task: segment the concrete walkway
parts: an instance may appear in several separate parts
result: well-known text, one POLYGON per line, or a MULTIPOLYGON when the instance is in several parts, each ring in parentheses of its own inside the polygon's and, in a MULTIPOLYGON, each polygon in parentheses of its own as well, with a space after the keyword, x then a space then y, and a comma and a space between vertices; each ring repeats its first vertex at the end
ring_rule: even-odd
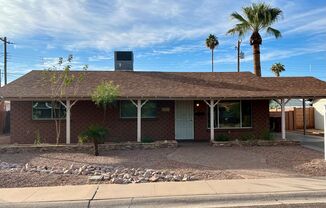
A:
POLYGON ((304 135, 297 132, 295 132, 287 131, 286 134, 287 139, 295 141, 300 141, 301 145, 307 148, 313 149, 320 152, 324 152, 324 138, 319 136, 308 135, 304 135))
POLYGON ((0 189, 0 207, 49 207, 49 205, 54 203, 58 208, 61 203, 65 207, 150 207, 160 202, 164 202, 159 207, 193 207, 194 204, 206 205, 200 207, 208 207, 208 203, 214 204, 214 207, 221 207, 250 205, 254 204, 258 205, 265 204, 294 203, 298 204, 307 203, 326 203, 326 177, 318 177, 316 178, 290 178, 256 179, 220 180, 182 182, 131 184, 124 185, 110 184, 49 187, 13 188, 0 189))

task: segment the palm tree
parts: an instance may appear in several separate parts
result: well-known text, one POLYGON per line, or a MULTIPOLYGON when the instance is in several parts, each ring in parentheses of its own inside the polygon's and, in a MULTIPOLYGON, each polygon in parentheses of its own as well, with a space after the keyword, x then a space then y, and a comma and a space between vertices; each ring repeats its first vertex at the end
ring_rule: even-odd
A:
POLYGON ((267 33, 272 35, 276 38, 281 37, 281 32, 278 30, 271 27, 272 24, 279 20, 280 16, 281 16, 282 12, 279 8, 272 8, 271 6, 264 3, 253 3, 251 6, 242 8, 243 16, 236 12, 231 13, 231 18, 237 20, 239 23, 234 26, 235 27, 231 29, 226 33, 231 34, 237 34, 241 37, 245 35, 248 31, 252 32, 250 39, 250 43, 253 48, 254 71, 257 76, 261 76, 260 53, 260 46, 262 43, 262 38, 259 32, 262 30, 266 30, 267 33))
POLYGON ((279 63, 276 63, 272 65, 271 70, 275 75, 277 77, 279 77, 281 72, 285 71, 285 66, 283 64, 279 63))
POLYGON ((212 60, 212 73, 214 70, 214 66, 213 68, 214 62, 214 52, 215 46, 216 48, 219 44, 218 40, 216 36, 212 34, 210 34, 206 40, 206 47, 210 49, 211 50, 212 58, 211 56, 212 60))

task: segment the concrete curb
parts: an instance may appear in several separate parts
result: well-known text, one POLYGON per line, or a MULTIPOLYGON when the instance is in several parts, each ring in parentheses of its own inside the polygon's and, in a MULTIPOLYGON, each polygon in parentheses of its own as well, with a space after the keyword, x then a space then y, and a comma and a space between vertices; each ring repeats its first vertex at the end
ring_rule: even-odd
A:
POLYGON ((311 204, 326 205, 326 190, 324 191, 312 191, 281 193, 272 193, 250 194, 233 194, 201 195, 176 196, 160 197, 149 197, 147 198, 143 197, 118 199, 100 200, 92 200, 89 207, 108 207, 112 208, 121 207, 135 208, 142 207, 147 208, 154 206, 158 208, 179 207, 245 207, 255 206, 253 207, 276 205, 286 204, 289 205, 307 204, 307 203, 311 204))
POLYGON ((288 192, 244 194, 224 194, 202 195, 194 195, 155 197, 135 197, 111 199, 89 200, 77 201, 73 200, 53 201, 31 202, 5 203, 0 203, 0 208, 5 207, 18 207, 16 208, 24 207, 29 208, 36 207, 34 208, 53 207, 68 207, 72 208, 83 207, 99 207, 97 208, 105 207, 116 208, 120 207, 133 208, 151 208, 155 206, 156 208, 185 207, 213 207, 217 208, 224 207, 272 207, 280 205, 287 205, 287 207, 302 207, 310 207, 307 205, 313 205, 312 207, 326 207, 326 189, 325 190, 313 191, 288 192))

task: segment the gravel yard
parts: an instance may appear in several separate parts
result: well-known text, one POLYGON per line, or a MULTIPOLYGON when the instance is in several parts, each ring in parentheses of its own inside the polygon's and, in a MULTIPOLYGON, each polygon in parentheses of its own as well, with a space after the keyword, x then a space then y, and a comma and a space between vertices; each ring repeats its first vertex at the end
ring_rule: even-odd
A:
MULTIPOLYGON (((86 165, 119 167, 126 169, 149 169, 160 172, 166 171, 170 171, 176 174, 187 174, 193 176, 195 180, 224 179, 259 178, 282 177, 309 176, 326 176, 326 164, 321 153, 298 146, 280 146, 258 147, 213 147, 207 144, 201 143, 181 143, 179 147, 175 149, 171 148, 144 150, 117 150, 105 152, 100 152, 101 156, 96 157, 92 155, 84 153, 5 153, 0 155, 0 162, 18 164, 23 167, 27 163, 31 166, 36 166, 54 168, 68 168, 73 165, 75 167, 81 167, 86 165)), ((54 174, 34 172, 29 172, 13 171, 9 169, 0 169, 0 187, 13 187, 36 186, 79 184, 89 183, 87 175, 79 174, 54 174)), ((103 183, 110 183, 110 180, 104 180, 103 183)))

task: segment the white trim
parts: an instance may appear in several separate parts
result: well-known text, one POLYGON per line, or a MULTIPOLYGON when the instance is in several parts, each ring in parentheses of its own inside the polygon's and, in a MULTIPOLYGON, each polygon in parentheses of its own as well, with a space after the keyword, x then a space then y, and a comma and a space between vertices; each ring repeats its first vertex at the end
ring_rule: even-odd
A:
POLYGON ((138 100, 137 101, 137 142, 141 142, 141 112, 142 104, 140 99, 138 100))
POLYGON ((326 160, 326 104, 324 107, 324 160, 326 160))
POLYGON ((210 129, 211 127, 210 132, 210 137, 211 141, 214 141, 214 100, 211 100, 210 103, 210 129))
POLYGON ((285 107, 286 103, 284 99, 281 99, 281 125, 282 139, 284 140, 286 139, 286 135, 285 122, 285 107))

